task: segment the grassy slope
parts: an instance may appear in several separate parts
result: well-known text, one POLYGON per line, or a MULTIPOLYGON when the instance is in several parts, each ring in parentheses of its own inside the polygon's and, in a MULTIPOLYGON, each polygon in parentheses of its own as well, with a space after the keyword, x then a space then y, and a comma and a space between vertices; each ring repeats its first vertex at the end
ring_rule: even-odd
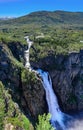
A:
POLYGON ((35 53, 34 50, 31 50, 32 60, 36 60, 45 56, 48 55, 49 51, 53 52, 55 54, 63 53, 63 54, 74 51, 78 51, 81 49, 83 49, 83 43, 79 42, 82 41, 83 41, 83 12, 72 12, 56 11, 52 12, 46 11, 40 11, 38 12, 34 12, 28 15, 18 18, 5 21, 0 21, 1 25, 0 26, 0 40, 4 39, 6 42, 13 41, 18 41, 22 43, 20 44, 26 44, 26 42, 23 36, 30 35, 31 40, 34 40, 34 36, 35 37, 41 33, 44 33, 45 37, 46 38, 39 39, 35 39, 34 44, 35 42, 34 47, 36 51, 35 53), (36 57, 36 52, 37 54, 37 58, 34 59, 34 54, 36 57))
POLYGON ((53 12, 45 11, 40 11, 38 12, 34 12, 28 15, 18 18, 10 20, 4 21, 1 20, 0 23, 0 39, 3 38, 10 41, 11 40, 19 41, 24 44, 26 44, 25 39, 24 41, 24 36, 28 35, 32 35, 34 36, 39 34, 43 32, 45 34, 46 38, 47 36, 50 37, 49 40, 50 42, 50 39, 55 39, 54 43, 55 42, 57 42, 57 38, 60 41, 65 42, 65 41, 70 43, 70 45, 72 40, 72 44, 77 43, 75 44, 80 44, 80 42, 78 41, 82 40, 83 34, 83 13, 81 12, 71 12, 57 11, 53 12))
POLYGON ((0 23, 3 24, 11 24, 9 23, 13 24, 12 23, 16 25, 19 24, 23 24, 21 25, 25 24, 29 24, 33 23, 38 24, 36 23, 43 25, 41 24, 45 24, 46 21, 46 24, 52 24, 50 25, 54 24, 55 26, 56 22, 58 24, 64 24, 62 23, 71 24, 83 24, 83 12, 72 12, 58 11, 50 12, 52 11, 38 11, 40 12, 35 12, 31 13, 28 15, 13 19, 4 21, 1 20, 0 23))

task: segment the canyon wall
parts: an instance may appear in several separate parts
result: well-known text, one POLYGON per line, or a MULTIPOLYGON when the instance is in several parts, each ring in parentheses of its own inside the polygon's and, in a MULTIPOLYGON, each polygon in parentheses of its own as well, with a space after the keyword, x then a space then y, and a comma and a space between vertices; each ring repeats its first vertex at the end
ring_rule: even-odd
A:
MULTIPOLYGON (((39 114, 43 114, 44 112, 48 112, 48 109, 45 97, 45 93, 42 85, 41 80, 38 76, 38 75, 33 72, 29 72, 20 61, 19 63, 18 60, 21 61, 21 60, 24 61, 23 56, 23 52, 26 48, 25 46, 21 46, 20 43, 13 43, 16 48, 18 44, 18 48, 13 51, 12 45, 8 45, 0 43, 0 79, 8 90, 11 95, 12 95, 12 99, 19 104, 20 108, 27 116, 31 118, 36 119, 39 114), (20 53, 20 58, 19 56, 20 53)), ((44 70, 49 72, 52 79, 53 87, 54 90, 57 96, 58 100, 60 106, 62 111, 66 112, 79 111, 83 110, 83 52, 81 49, 79 53, 75 52, 70 53, 66 55, 56 55, 52 54, 44 58, 43 58, 36 62, 34 62, 30 60, 31 64, 31 66, 35 69, 40 68, 44 70)))

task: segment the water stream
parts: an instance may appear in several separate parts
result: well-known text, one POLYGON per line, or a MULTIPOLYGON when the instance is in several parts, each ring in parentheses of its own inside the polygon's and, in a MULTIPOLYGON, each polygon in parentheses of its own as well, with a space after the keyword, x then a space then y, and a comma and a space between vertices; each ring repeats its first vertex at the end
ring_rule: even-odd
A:
MULTIPOLYGON (((49 112, 51 115, 51 119, 50 121, 53 127, 57 130, 83 130, 83 118, 80 118, 79 114, 76 118, 76 116, 73 116, 73 117, 66 114, 61 111, 58 103, 57 98, 54 92, 52 87, 52 83, 49 73, 44 71, 40 69, 39 69, 34 72, 38 73, 40 75, 42 79, 42 83, 46 93, 46 99, 48 106, 49 112)), ((30 48, 33 43, 34 42, 30 41, 28 36, 24 37, 27 39, 28 47, 28 48, 25 52, 25 56, 26 62, 25 67, 29 69, 31 72, 32 68, 30 66, 29 58, 29 54, 30 48)), ((83 115, 83 113, 80 114, 83 115)))
POLYGON ((42 77, 43 83, 42 81, 46 94, 46 98, 49 110, 49 112, 51 115, 51 124, 54 125, 52 126, 56 128, 57 125, 59 129, 61 126, 61 129, 65 130, 64 119, 64 113, 62 113, 59 107, 56 95, 55 94, 52 87, 52 83, 49 73, 41 70, 42 69, 38 69, 37 71, 40 75, 42 77))
POLYGON ((25 67, 29 69, 30 70, 31 70, 29 58, 29 53, 31 45, 32 47, 33 41, 31 41, 29 40, 29 36, 25 36, 27 37, 23 37, 27 40, 28 48, 25 52, 25 58, 26 62, 25 63, 25 67))

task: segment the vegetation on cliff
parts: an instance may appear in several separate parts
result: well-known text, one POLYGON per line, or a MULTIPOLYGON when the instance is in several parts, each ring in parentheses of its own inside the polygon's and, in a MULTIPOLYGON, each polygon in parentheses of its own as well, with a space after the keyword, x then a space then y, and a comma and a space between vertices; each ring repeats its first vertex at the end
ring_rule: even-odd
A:
MULTIPOLYGON (((41 99, 42 101, 43 99, 43 97, 39 97, 39 96, 34 94, 36 94, 36 91, 41 94, 43 86, 42 88, 41 84, 40 80, 39 82, 36 76, 33 72, 29 72, 28 70, 24 68, 22 61, 21 61, 23 57, 23 52, 22 54, 21 49, 23 49, 20 43, 13 41, 15 42, 10 42, 6 43, 6 41, 2 41, 0 44, 0 57, 1 55, 0 62, 0 78, 2 82, 0 82, 0 129, 4 130, 4 129, 8 130, 12 129, 19 130, 17 129, 24 130, 32 130, 34 129, 32 125, 28 119, 25 115, 26 114, 28 114, 29 118, 32 118, 33 116, 37 119, 38 114, 43 114, 42 107, 44 103, 43 102, 39 103, 41 99), (35 102, 35 104, 32 103, 35 102), (40 91, 41 88, 41 93, 40 91), (36 97, 36 101, 35 99, 36 97), (30 116, 29 114, 30 112, 30 116)), ((33 119, 30 120, 33 122, 33 119)), ((43 93, 44 95, 44 90, 43 93)))
MULTIPOLYGON (((6 129, 4 130, 11 130, 9 129, 16 130, 34 130, 34 128, 27 117, 21 112, 19 107, 18 104, 12 101, 12 98, 8 91, 9 90, 6 90, 4 86, 0 80, 0 129, 2 130, 6 129)), ((53 129, 49 122, 50 118, 50 114, 47 115, 45 114, 42 116, 39 115, 38 124, 36 124, 35 129, 38 130, 53 130, 53 129)))
POLYGON ((17 103, 13 102, 11 96, 8 92, 8 89, 7 91, 2 83, 1 81, 0 83, 0 129, 2 130, 6 129, 4 130, 11 130, 9 129, 13 128, 13 130, 19 130, 17 129, 26 130, 33 130, 33 126, 32 125, 26 117, 20 110, 19 105, 18 107, 17 103))

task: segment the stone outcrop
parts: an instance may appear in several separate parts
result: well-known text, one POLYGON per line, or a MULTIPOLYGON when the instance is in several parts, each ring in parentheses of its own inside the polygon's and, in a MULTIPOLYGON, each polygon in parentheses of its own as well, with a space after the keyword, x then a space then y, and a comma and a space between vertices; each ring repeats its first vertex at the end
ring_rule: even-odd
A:
POLYGON ((23 108, 26 108, 26 111, 30 113, 27 113, 32 116, 30 117, 35 117, 37 120, 37 116, 40 114, 42 114, 47 111, 46 108, 47 110, 47 105, 46 103, 44 90, 40 79, 36 76, 38 75, 33 72, 30 72, 26 69, 25 68, 22 72, 22 95, 24 99, 25 102, 24 103, 22 99, 21 102, 22 100, 21 104, 25 107, 23 108))
POLYGON ((10 42, 9 41, 8 46, 11 51, 13 55, 18 61, 23 62, 24 62, 24 57, 23 59, 24 55, 24 52, 26 48, 27 50, 27 46, 22 44, 19 42, 10 42))
POLYGON ((49 71, 50 74, 52 79, 53 87, 58 99, 59 103, 60 106, 62 110, 66 112, 73 111, 78 111, 83 110, 83 50, 79 50, 81 51, 79 53, 75 52, 73 52, 69 54, 64 56, 65 55, 60 55, 54 56, 56 55, 51 55, 47 57, 42 59, 37 63, 36 64, 32 62, 31 63, 34 68, 40 68, 46 71, 49 71))

